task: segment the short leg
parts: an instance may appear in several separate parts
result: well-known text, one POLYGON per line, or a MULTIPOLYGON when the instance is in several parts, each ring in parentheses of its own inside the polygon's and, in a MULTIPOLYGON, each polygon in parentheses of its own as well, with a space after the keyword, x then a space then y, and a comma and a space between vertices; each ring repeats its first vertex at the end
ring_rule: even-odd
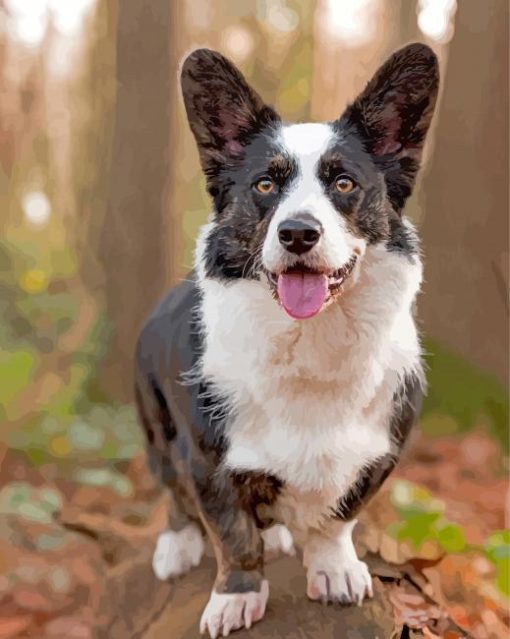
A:
MULTIPOLYGON (((189 408, 195 401, 199 403, 200 397, 179 403, 175 397, 183 397, 183 387, 172 381, 168 384, 158 384, 155 379, 149 378, 149 385, 143 377, 137 381, 137 402, 141 419, 147 434, 149 453, 153 468, 164 484, 179 486, 199 517, 211 541, 216 555, 218 570, 211 596, 200 621, 200 632, 207 632, 214 639, 220 635, 226 636, 233 630, 244 627, 248 628, 263 617, 268 597, 269 589, 263 574, 263 542, 253 514, 240 498, 239 489, 228 472, 218 472, 220 462, 217 443, 211 433, 215 433, 209 413, 188 414, 189 408), (189 425, 193 423, 195 428, 190 432, 189 425)), ((153 563, 156 574, 162 578, 181 574, 199 561, 202 551, 201 539, 193 523, 170 521, 170 529, 159 537, 153 563)))
POLYGON ((164 581, 184 574, 194 567, 198 566, 203 555, 204 543, 201 529, 197 524, 187 517, 179 506, 179 502, 174 494, 170 493, 169 525, 167 529, 158 536, 152 564, 154 572, 157 578, 164 581))
POLYGON ((158 579, 165 580, 180 576, 199 564, 204 548, 202 532, 197 524, 192 521, 186 513, 179 491, 177 474, 172 459, 172 442, 176 436, 176 429, 162 393, 154 380, 149 383, 140 375, 135 388, 138 413, 146 434, 149 462, 155 474, 168 489, 168 527, 158 537, 152 563, 154 573, 158 579))
POLYGON ((317 600, 361 604, 365 596, 372 597, 373 593, 371 577, 366 564, 358 559, 352 540, 352 532, 357 520, 342 522, 336 520, 332 520, 327 531, 319 533, 315 532, 310 535, 304 549, 304 564, 307 569, 307 594, 310 599, 317 600))
POLYGON ((200 490, 199 498, 202 521, 212 542, 217 561, 218 572, 209 601, 200 620, 200 633, 208 632, 212 639, 221 635, 228 636, 231 631, 244 627, 248 628, 263 617, 269 593, 268 581, 264 579, 263 566, 263 541, 252 514, 239 507, 236 490, 229 478, 225 476, 208 482, 200 490))

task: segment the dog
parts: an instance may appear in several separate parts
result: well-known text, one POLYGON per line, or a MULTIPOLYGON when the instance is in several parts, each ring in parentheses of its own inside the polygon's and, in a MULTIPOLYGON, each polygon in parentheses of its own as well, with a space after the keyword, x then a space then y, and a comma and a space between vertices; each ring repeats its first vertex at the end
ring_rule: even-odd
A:
POLYGON ((199 628, 214 638, 261 620, 270 591, 264 575, 264 546, 301 549, 309 599, 350 604, 372 596, 372 580, 366 564, 358 559, 351 537, 358 512, 392 471, 419 411, 425 381, 413 306, 423 275, 417 232, 402 214, 407 198, 411 194, 436 101, 439 79, 437 58, 428 46, 415 42, 394 53, 377 71, 364 90, 333 123, 284 124, 274 109, 266 104, 232 63, 217 52, 199 48, 183 62, 181 77, 183 99, 214 209, 199 235, 193 272, 160 303, 141 330, 136 352, 135 392, 140 419, 145 431, 150 466, 169 491, 169 528, 159 536, 152 565, 159 579, 178 577, 200 562, 206 531, 217 559, 217 576, 199 628))

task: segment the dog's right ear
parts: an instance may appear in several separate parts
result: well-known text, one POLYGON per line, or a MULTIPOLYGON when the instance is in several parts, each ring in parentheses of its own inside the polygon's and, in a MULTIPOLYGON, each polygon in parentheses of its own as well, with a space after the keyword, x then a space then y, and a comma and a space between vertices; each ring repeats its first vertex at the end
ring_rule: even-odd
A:
POLYGON ((190 126, 197 143, 203 170, 210 175, 218 166, 241 156, 244 147, 251 137, 268 125, 279 122, 279 117, 273 109, 265 104, 260 97, 249 85, 239 70, 229 61, 219 53, 206 49, 197 49, 184 60, 181 76, 182 92, 190 126))
POLYGON ((366 148, 378 161, 384 172, 389 196, 397 210, 401 211, 413 188, 426 136, 435 107, 439 82, 439 69, 437 57, 430 47, 421 43, 412 43, 395 52, 378 70, 365 89, 346 110, 338 122, 340 126, 346 126, 356 131, 366 148))

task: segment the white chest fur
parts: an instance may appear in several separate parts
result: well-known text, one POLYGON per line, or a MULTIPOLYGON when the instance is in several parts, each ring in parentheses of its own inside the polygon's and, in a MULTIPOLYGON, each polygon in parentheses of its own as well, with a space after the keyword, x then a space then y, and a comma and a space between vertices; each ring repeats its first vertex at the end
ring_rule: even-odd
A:
POLYGON ((419 344, 410 309, 421 279, 421 265, 379 247, 367 249, 356 285, 334 304, 315 317, 301 322, 290 319, 272 298, 265 282, 242 280, 228 285, 204 278, 200 283, 203 293, 202 312, 205 346, 201 373, 228 397, 231 410, 228 428, 229 448, 225 462, 231 469, 260 471, 276 475, 296 490, 338 494, 347 488, 364 465, 388 452, 390 445, 388 424, 392 397, 403 374, 419 366, 419 344))

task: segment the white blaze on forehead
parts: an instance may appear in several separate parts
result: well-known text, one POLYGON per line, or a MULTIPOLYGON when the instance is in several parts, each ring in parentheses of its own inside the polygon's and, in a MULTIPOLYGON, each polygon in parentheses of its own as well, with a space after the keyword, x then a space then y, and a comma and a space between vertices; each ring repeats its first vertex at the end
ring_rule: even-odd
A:
POLYGON ((327 148, 334 134, 329 125, 318 123, 303 123, 283 127, 282 132, 282 140, 287 150, 299 160, 310 159, 317 161, 327 148))
POLYGON ((334 135, 333 131, 328 124, 305 123, 287 126, 282 129, 281 142, 286 150, 297 163, 298 174, 296 179, 290 188, 291 197, 286 202, 282 208, 299 206, 300 202, 304 206, 311 197, 315 199, 324 197, 323 189, 318 177, 318 165, 321 157, 327 149, 334 135))
POLYGON ((348 261, 356 247, 361 249, 362 242, 349 233, 344 221, 326 193, 326 189, 319 176, 319 162, 337 135, 331 126, 327 124, 306 123, 287 126, 281 129, 279 142, 294 160, 297 164, 297 176, 292 180, 277 207, 269 226, 263 248, 263 261, 265 268, 271 272, 280 272, 289 259, 289 253, 283 249, 279 241, 277 230, 279 225, 283 220, 291 218, 298 213, 307 212, 320 222, 323 230, 321 238, 308 257, 314 265, 334 271, 341 267, 348 261))

